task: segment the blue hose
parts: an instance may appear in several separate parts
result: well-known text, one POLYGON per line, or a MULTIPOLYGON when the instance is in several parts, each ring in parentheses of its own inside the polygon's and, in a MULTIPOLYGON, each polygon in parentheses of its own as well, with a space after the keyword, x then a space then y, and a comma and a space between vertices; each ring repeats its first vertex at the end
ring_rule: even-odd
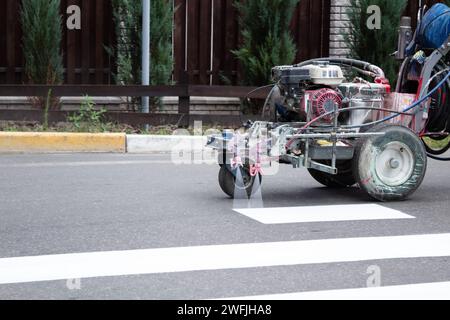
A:
MULTIPOLYGON (((444 85, 446 81, 450 78, 450 72, 447 73, 447 74, 441 82, 432 90, 425 96, 419 100, 414 103, 410 106, 403 110, 403 112, 407 112, 412 109, 416 107, 421 104, 435 93, 438 89, 444 85)), ((386 121, 398 116, 400 115, 395 115, 393 116, 387 117, 386 121)))

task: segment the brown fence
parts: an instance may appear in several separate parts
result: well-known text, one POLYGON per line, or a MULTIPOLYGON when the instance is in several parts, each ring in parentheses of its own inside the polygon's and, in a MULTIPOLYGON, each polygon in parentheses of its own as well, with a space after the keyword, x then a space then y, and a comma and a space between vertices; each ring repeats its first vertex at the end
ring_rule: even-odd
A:
MULTIPOLYGON (((240 39, 238 23, 238 13, 233 5, 234 0, 175 0, 176 13, 174 19, 174 77, 176 81, 180 80, 180 73, 188 72, 190 83, 207 85, 212 84, 222 84, 220 75, 227 75, 235 85, 238 79, 239 71, 238 63, 230 51, 238 47, 240 39)), ((65 26, 66 8, 70 5, 75 4, 80 6, 82 11, 82 29, 69 31, 65 27, 62 50, 64 54, 65 78, 66 84, 108 84, 113 82, 114 63, 108 55, 105 48, 114 44, 115 40, 111 0, 61 0, 61 11, 65 26)), ((297 61, 328 54, 329 30, 329 14, 330 0, 303 0, 295 12, 292 24, 292 32, 298 47, 297 61)), ((0 84, 21 84, 26 80, 23 74, 23 56, 21 48, 20 0, 0 0, 0 84)), ((136 0, 138 6, 140 1, 136 0)))
MULTIPOLYGON (((231 97, 259 99, 265 99, 271 88, 258 89, 253 87, 227 86, 189 85, 161 86, 144 86, 136 85, 126 86, 104 85, 70 85, 56 86, 34 85, 0 85, 0 99, 4 96, 34 97, 38 96, 45 97, 51 89, 53 96, 80 96, 87 95, 92 97, 103 96, 126 96, 130 97, 151 96, 155 97, 174 96, 179 96, 179 107, 178 114, 154 114, 110 112, 106 114, 108 120, 131 125, 141 125, 146 124, 157 125, 176 124, 180 126, 187 126, 196 121, 201 121, 206 124, 216 124, 239 127, 248 119, 258 119, 258 116, 248 117, 228 115, 190 115, 190 97, 195 96, 218 97, 231 97)), ((32 121, 43 122, 45 113, 41 110, 0 110, 0 121, 32 121)), ((69 113, 61 111, 50 111, 49 116, 50 123, 65 121, 69 113)))
MULTIPOLYGON (((240 32, 238 24, 238 13, 233 5, 234 0, 174 0, 177 10, 174 17, 174 80, 179 81, 181 76, 187 76, 191 84, 213 85, 222 84, 221 75, 230 78, 233 84, 237 84, 239 79, 239 65, 231 52, 240 45, 240 32)), ((61 15, 67 17, 65 10, 69 5, 76 4, 82 8, 82 30, 69 31, 65 28, 62 50, 64 54, 65 84, 113 84, 114 63, 104 48, 115 44, 115 36, 111 0, 61 0, 61 15)), ((329 49, 330 0, 301 0, 295 12, 291 25, 291 30, 298 49, 296 61, 328 55, 329 49)), ((21 48, 20 6, 21 0, 0 0, 0 84, 20 84, 25 82, 23 71, 23 56, 21 48)), ((418 5, 418 0, 410 0, 405 14, 412 17, 415 25, 418 5)), ((442 1, 434 0, 423 0, 429 5, 442 1)), ((138 6, 141 1, 135 0, 138 6)))
MULTIPOLYGON (((114 42, 114 29, 111 4, 111 0, 61 0, 61 14, 63 18, 63 25, 65 25, 66 11, 67 7, 74 4, 80 6, 82 13, 82 30, 70 30, 64 29, 62 51, 64 55, 65 77, 65 82, 69 84, 107 84, 112 83, 112 76, 114 63, 107 54, 104 46, 111 46, 114 42)), ((20 9, 21 1, 15 0, 0 0, 0 84, 18 84, 26 82, 23 72, 24 63, 21 45, 22 32, 20 24, 20 9)))
MULTIPOLYGON (((233 0, 175 0, 175 5, 178 9, 175 14, 175 32, 174 36, 175 68, 174 76, 176 81, 180 79, 180 73, 187 72, 190 83, 201 84, 223 84, 220 77, 225 76, 235 84, 239 81, 239 66, 231 51, 239 47, 240 39, 240 30, 238 26, 238 13, 233 5, 233 0)), ((329 52, 329 26, 330 0, 301 0, 299 5, 295 11, 291 25, 291 30, 298 49, 296 61, 300 61, 321 56, 327 56, 329 52)))

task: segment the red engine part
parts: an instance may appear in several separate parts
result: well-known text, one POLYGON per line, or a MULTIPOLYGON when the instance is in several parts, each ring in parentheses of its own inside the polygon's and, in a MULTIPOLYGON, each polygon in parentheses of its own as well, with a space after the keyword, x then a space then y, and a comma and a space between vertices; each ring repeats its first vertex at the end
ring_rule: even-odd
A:
MULTIPOLYGON (((318 117, 330 112, 334 111, 335 106, 341 109, 342 103, 342 99, 340 95, 335 91, 331 89, 324 88, 319 90, 311 91, 306 92, 309 96, 311 102, 312 112, 313 116, 318 117)), ((331 114, 324 117, 323 120, 329 122, 333 120, 334 116, 335 115, 331 114)))
POLYGON ((382 84, 385 88, 386 89, 386 93, 391 93, 391 87, 390 83, 388 79, 384 78, 377 77, 376 79, 375 77, 375 83, 380 84, 382 84))

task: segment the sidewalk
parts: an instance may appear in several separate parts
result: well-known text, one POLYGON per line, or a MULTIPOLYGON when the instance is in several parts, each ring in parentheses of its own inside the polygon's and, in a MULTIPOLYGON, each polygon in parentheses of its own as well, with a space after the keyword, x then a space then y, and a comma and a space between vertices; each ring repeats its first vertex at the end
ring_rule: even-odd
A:
POLYGON ((175 150, 181 150, 195 152, 203 151, 206 144, 206 136, 171 136, 149 135, 130 135, 113 133, 109 134, 67 133, 32 133, 0 132, 0 153, 46 153, 69 152, 88 152, 111 153, 169 153, 175 150))

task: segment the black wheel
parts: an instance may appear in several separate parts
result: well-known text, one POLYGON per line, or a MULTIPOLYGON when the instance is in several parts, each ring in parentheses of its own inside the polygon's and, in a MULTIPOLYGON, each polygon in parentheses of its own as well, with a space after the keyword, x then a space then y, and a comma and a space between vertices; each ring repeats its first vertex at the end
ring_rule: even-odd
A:
POLYGON ((353 169, 355 178, 361 189, 368 193, 372 198, 382 201, 390 201, 403 200, 416 191, 421 184, 425 175, 427 163, 427 156, 424 146, 419 137, 408 128, 400 126, 383 124, 370 129, 368 132, 384 132, 385 136, 374 136, 363 139, 361 138, 356 148, 353 169))
POLYGON ((308 169, 309 172, 314 179, 321 184, 330 188, 344 188, 352 186, 356 183, 352 170, 352 165, 351 161, 341 161, 343 162, 338 162, 337 166, 338 170, 338 174, 334 175, 316 170, 312 169, 308 169))
POLYGON ((262 179, 261 174, 254 177, 250 176, 250 166, 246 165, 243 167, 239 167, 234 173, 229 170, 229 166, 222 165, 220 169, 219 174, 219 184, 222 190, 231 198, 242 198, 246 197, 249 198, 257 192, 260 188, 262 179), (235 178, 240 177, 242 178, 235 178))

